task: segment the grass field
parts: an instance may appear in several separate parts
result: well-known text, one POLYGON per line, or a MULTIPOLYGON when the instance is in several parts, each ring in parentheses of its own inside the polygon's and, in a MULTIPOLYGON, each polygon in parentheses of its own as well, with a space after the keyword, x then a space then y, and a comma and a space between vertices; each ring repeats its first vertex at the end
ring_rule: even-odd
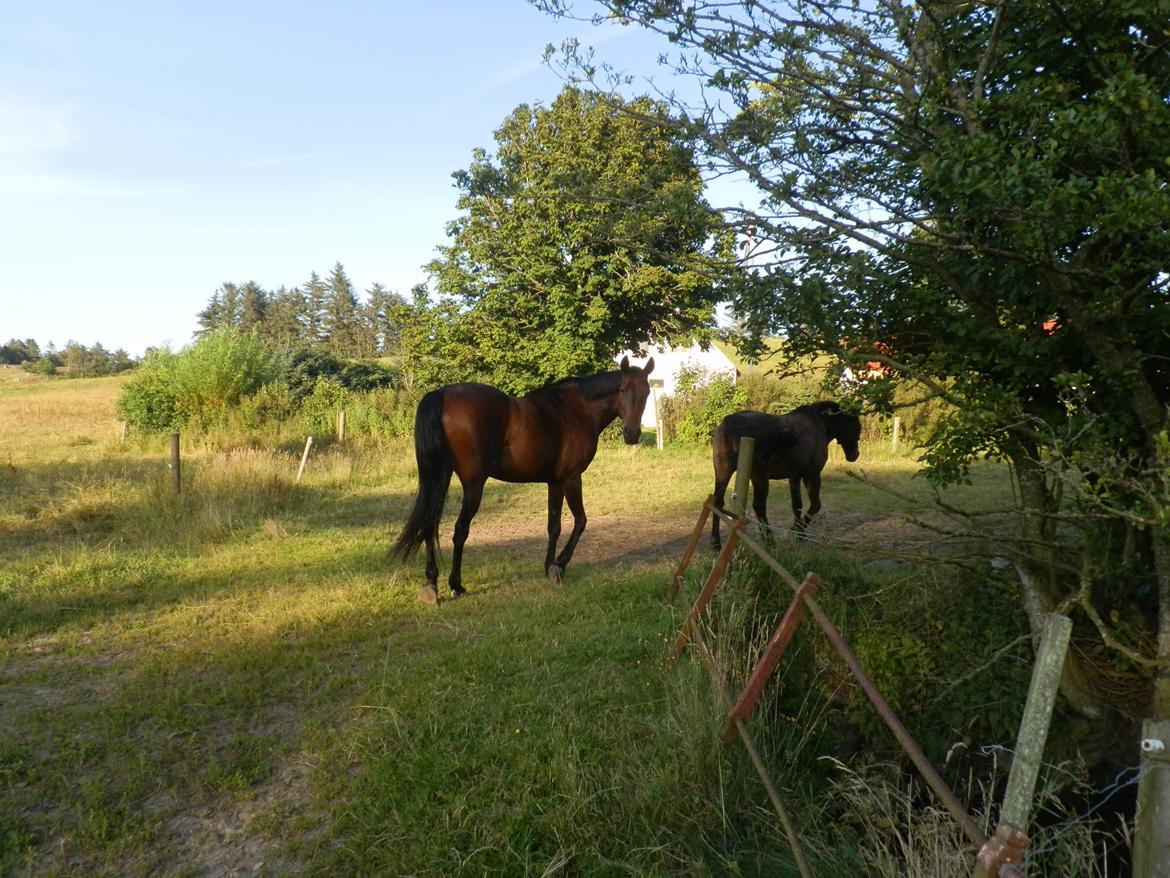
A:
MULTIPOLYGON (((422 563, 391 564, 385 552, 414 492, 413 451, 408 445, 323 445, 298 483, 299 441, 275 448, 184 443, 183 492, 173 497, 162 439, 121 439, 115 415, 118 379, 0 384, 0 875, 796 875, 764 794, 741 751, 717 756, 711 742, 721 717, 698 664, 667 665, 663 658, 685 608, 663 604, 664 588, 710 484, 710 461, 703 450, 604 447, 584 479, 589 527, 562 586, 542 578, 545 488, 490 483, 464 558, 468 598, 425 608, 416 599, 422 563)), ((848 478, 838 450, 826 474, 825 513, 815 533, 865 556, 865 537, 888 550, 900 510, 928 495, 908 459, 865 447, 861 463, 875 483, 898 487, 905 501, 848 478)), ((1002 500, 1011 489, 1002 470, 977 472, 976 499, 1002 500)), ((814 850, 826 874, 851 874, 838 853, 814 850)), ((787 491, 773 491, 774 521, 786 521, 787 491)))

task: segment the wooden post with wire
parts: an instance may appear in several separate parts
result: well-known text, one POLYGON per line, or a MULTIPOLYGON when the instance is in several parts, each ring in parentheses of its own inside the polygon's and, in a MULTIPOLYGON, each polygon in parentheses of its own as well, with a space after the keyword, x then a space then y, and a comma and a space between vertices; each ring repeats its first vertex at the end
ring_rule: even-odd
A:
POLYGON ((307 438, 296 479, 299 483, 303 475, 313 444, 313 438, 310 434, 307 438))
POLYGON ((1004 868, 1021 865, 1030 842, 1027 835, 1031 806, 1072 629, 1071 618, 1058 614, 1049 614, 1044 620, 1032 676, 1018 735, 996 834, 980 848, 972 878, 998 878, 1004 868))
POLYGON ((740 440, 738 452, 737 467, 735 483, 729 506, 731 511, 738 516, 743 516, 748 508, 747 495, 754 455, 755 437, 743 436, 740 440))
POLYGON ((1170 720, 1144 719, 1142 726, 1140 765, 1134 835, 1133 878, 1163 878, 1170 875, 1170 720))
POLYGON ((181 467, 180 444, 180 434, 176 432, 170 434, 170 458, 169 467, 171 471, 173 492, 177 495, 181 492, 181 467))

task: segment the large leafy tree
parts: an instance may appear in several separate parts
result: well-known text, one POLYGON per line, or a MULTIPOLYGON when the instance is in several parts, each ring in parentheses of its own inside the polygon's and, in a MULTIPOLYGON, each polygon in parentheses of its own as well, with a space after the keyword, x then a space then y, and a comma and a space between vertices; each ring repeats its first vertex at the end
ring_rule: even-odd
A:
POLYGON ((680 340, 709 330, 718 294, 710 264, 717 254, 717 217, 701 197, 702 183, 688 142, 663 124, 665 108, 646 98, 625 102, 567 87, 549 107, 519 106, 496 133, 496 154, 477 151, 469 168, 454 174, 463 215, 448 225, 449 242, 427 267, 437 281, 437 291, 456 305, 439 307, 443 320, 417 337, 431 346, 430 355, 448 361, 452 377, 486 376, 509 390, 522 391, 556 378, 607 367, 615 351, 639 347, 652 338, 680 340))
MULTIPOLYGON (((748 176, 760 190, 760 208, 732 215, 776 256, 739 286, 736 304, 754 330, 785 332, 791 353, 837 350, 844 359, 884 360, 895 382, 909 382, 956 405, 924 453, 930 473, 942 481, 961 479, 968 463, 987 452, 1010 460, 1020 485, 1016 540, 997 532, 997 553, 1012 552, 1020 576, 1022 604, 1033 624, 1054 608, 1073 613, 1083 633, 1099 636, 1101 659, 1145 682, 1142 704, 1122 698, 1075 655, 1064 682, 1071 704, 1092 716, 1111 709, 1170 717, 1170 493, 1167 403, 1170 399, 1170 160, 1170 2, 906 2, 875 0, 868 3, 602 2, 605 12, 665 33, 680 49, 678 70, 696 75, 705 98, 686 118, 714 161, 748 176)), ((556 0, 541 5, 566 13, 556 0)))

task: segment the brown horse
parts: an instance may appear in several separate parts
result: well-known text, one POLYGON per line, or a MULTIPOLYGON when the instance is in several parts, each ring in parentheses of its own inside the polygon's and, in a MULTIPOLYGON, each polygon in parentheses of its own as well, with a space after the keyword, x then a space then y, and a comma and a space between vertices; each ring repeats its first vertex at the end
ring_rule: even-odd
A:
MULTIPOLYGON (((820 498, 821 472, 828 458, 828 444, 835 438, 843 448, 848 462, 856 461, 859 455, 860 420, 857 416, 843 412, 836 402, 819 402, 800 407, 784 415, 776 416, 754 411, 742 411, 725 417, 713 432, 713 459, 715 475, 714 503, 722 509, 727 485, 737 467, 740 438, 748 435, 756 440, 750 478, 753 489, 753 508, 760 522, 767 523, 767 498, 770 479, 788 478, 796 531, 803 531, 821 507, 820 498), (808 491, 810 505, 807 514, 802 514, 801 481, 808 491)), ((718 516, 712 516, 712 544, 717 549, 721 546, 718 516)))
POLYGON ((415 422, 415 444, 420 483, 412 511, 391 552, 402 559, 410 558, 421 544, 426 543, 426 584, 419 597, 432 605, 437 601, 438 565, 436 555, 438 529, 452 473, 457 474, 463 489, 462 506, 454 528, 454 546, 448 583, 453 596, 465 594, 460 575, 463 548, 487 478, 519 483, 542 482, 548 483, 548 545, 544 567, 550 579, 559 582, 586 525, 580 478, 595 456, 600 432, 616 418, 621 418, 624 442, 633 445, 639 441, 653 358, 640 369, 623 357, 618 371, 562 380, 516 399, 489 385, 470 383, 449 385, 425 394, 418 407, 415 422), (559 556, 554 556, 561 529, 561 509, 567 499, 575 525, 559 556))

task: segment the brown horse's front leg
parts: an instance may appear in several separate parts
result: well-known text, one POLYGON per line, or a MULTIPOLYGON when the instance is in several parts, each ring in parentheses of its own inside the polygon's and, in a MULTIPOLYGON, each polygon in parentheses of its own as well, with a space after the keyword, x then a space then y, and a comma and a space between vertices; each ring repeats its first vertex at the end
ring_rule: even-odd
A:
POLYGON ((564 490, 560 484, 549 482, 548 487, 548 519, 547 523, 548 535, 548 542, 544 566, 549 579, 555 582, 559 581, 561 570, 555 568, 554 561, 557 543, 561 532, 561 514, 564 497, 564 490))
POLYGON ((549 577, 555 581, 559 581, 567 567, 577 544, 586 526, 587 519, 583 504, 581 478, 579 474, 563 484, 564 494, 574 518, 574 526, 569 538, 555 563, 548 569, 549 577))

